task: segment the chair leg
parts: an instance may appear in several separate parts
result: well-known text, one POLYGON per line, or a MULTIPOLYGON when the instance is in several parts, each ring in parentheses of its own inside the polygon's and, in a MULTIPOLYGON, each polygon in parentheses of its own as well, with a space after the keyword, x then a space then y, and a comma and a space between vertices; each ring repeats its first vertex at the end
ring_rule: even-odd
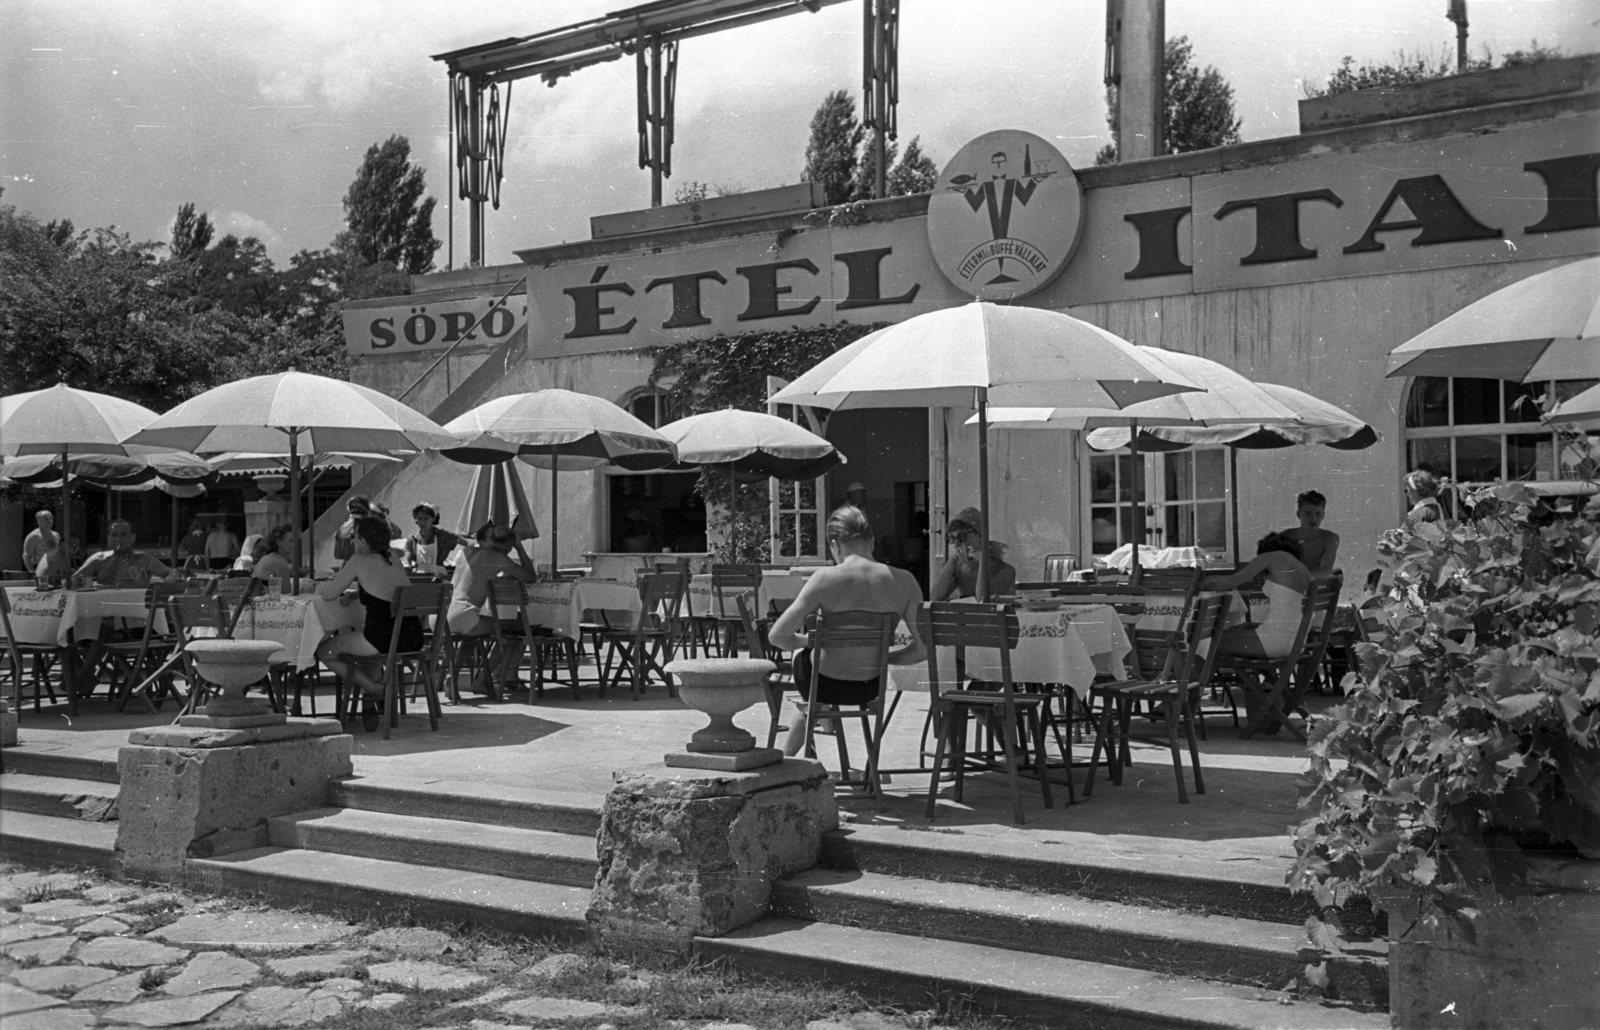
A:
MULTIPOLYGON (((925 810, 925 817, 931 820, 936 815, 936 803, 943 760, 945 755, 947 738, 954 732, 954 712, 948 709, 936 731, 936 741, 928 794, 925 810)), ((930 720, 933 713, 930 705, 930 720)))
POLYGON ((1175 781, 1180 803, 1187 804, 1189 800, 1185 786, 1181 756, 1177 738, 1178 703, 1174 700, 1168 700, 1164 705, 1167 733, 1174 770, 1175 781))
POLYGON ((835 716, 832 720, 840 762, 840 782, 850 780, 850 763, 843 721, 837 707, 833 707, 829 711, 835 716))
POLYGON ((1025 823, 1021 799, 1018 763, 1018 749, 1016 741, 1016 728, 1013 716, 1014 712, 1002 709, 1000 713, 1000 730, 1001 742, 1008 774, 1008 780, 1014 826, 1025 823))
POLYGON ((1103 748, 1107 758, 1108 776, 1115 782, 1116 777, 1115 746, 1112 736, 1112 721, 1114 717, 1114 703, 1111 695, 1105 695, 1105 705, 1091 753, 1084 794, 1086 799, 1092 797, 1095 778, 1103 748))
MULTIPOLYGON (((1053 800, 1052 789, 1048 774, 1045 746, 1045 735, 1042 712, 1036 709, 1029 713, 1029 720, 1033 726, 1034 749, 1034 759, 1039 779, 1045 808, 1053 808, 1053 800)), ((1041 708, 1048 701, 1041 703, 1041 708)))
POLYGON ((1195 708, 1188 703, 1187 694, 1182 710, 1182 716, 1189 749, 1195 784, 1195 794, 1204 794, 1205 790, 1195 732, 1194 723, 1195 708))

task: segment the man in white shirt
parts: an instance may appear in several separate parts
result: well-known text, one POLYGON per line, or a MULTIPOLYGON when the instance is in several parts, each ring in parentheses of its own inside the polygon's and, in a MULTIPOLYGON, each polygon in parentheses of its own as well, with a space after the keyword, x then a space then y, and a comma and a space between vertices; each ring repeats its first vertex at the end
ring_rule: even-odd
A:
POLYGON ((35 515, 37 528, 25 536, 23 547, 24 567, 31 572, 36 570, 41 559, 49 548, 52 541, 59 546, 60 540, 59 535, 53 531, 53 514, 49 508, 40 508, 35 515))

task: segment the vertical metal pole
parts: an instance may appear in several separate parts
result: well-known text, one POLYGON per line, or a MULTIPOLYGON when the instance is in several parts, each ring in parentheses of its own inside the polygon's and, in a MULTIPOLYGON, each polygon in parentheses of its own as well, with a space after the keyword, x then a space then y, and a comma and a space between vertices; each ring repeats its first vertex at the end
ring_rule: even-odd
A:
POLYGON ((453 270, 454 218, 453 214, 455 194, 455 135, 456 131, 455 114, 455 76, 452 72, 447 79, 447 137, 447 270, 453 270))
POLYGON ((650 88, 651 186, 651 206, 656 207, 663 205, 663 182, 662 137, 663 123, 662 76, 662 47, 660 35, 651 37, 649 68, 650 88))
POLYGON ((1138 424, 1135 420, 1130 426, 1130 449, 1133 474, 1132 492, 1133 502, 1133 526, 1132 561, 1130 583, 1136 585, 1140 577, 1140 550, 1145 531, 1144 506, 1142 497, 1144 476, 1142 468, 1139 464, 1138 437, 1138 424))
POLYGON ((553 447, 552 452, 551 481, 551 564, 552 578, 556 578, 559 571, 558 550, 558 447, 553 447))
POLYGON ((62 511, 61 528, 59 532, 59 547, 71 565, 75 559, 69 548, 71 519, 70 512, 70 472, 68 447, 63 446, 61 453, 62 483, 62 511))
POLYGON ((483 170, 482 98, 477 83, 469 79, 468 127, 467 132, 469 145, 468 158, 467 190, 469 201, 469 267, 479 267, 483 264, 485 248, 484 233, 483 170))
POLYGON ((977 390, 977 406, 979 434, 979 454, 980 502, 983 526, 979 564, 979 574, 976 593, 978 602, 989 602, 990 569, 989 536, 991 529, 989 494, 987 423, 987 389, 980 386, 977 390))
POLYGON ((887 71, 887 16, 885 0, 867 0, 877 6, 876 15, 874 19, 872 47, 874 57, 872 82, 873 94, 875 165, 874 197, 881 199, 887 195, 886 182, 886 146, 888 94, 886 77, 887 71))
POLYGON ((298 432, 296 427, 289 427, 289 468, 293 530, 293 546, 291 595, 298 595, 302 555, 301 542, 301 491, 299 461, 297 449, 298 432))

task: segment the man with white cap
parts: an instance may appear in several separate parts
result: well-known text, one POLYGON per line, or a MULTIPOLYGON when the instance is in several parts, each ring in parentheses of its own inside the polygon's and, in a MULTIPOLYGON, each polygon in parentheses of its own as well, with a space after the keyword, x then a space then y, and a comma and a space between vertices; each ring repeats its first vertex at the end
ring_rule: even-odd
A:
POLYGON ((867 492, 866 485, 859 481, 852 481, 846 488, 845 492, 846 502, 853 507, 864 510, 867 492))

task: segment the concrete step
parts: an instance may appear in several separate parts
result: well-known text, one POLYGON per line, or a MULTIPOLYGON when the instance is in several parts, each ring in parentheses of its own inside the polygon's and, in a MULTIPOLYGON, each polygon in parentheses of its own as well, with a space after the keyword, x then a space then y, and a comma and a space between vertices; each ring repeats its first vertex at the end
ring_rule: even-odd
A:
MULTIPOLYGON (((1303 974, 1307 942, 1301 926, 1138 906, 1068 895, 1015 890, 854 871, 814 869, 778 881, 773 895, 772 914, 1109 964, 1273 990, 1303 974)), ((1330 998, 1384 1009, 1388 1003, 1386 944, 1373 941, 1327 964, 1330 998)))
POLYGON ((91 868, 115 876, 120 874, 120 862, 115 850, 118 824, 114 822, 100 822, 0 809, 0 857, 38 868, 91 868))
POLYGON ((970 1010, 1081 1030, 1147 1030, 1154 1027, 1265 1030, 1387 1030, 1389 1014, 1307 1001, 1281 1002, 1276 993, 1115 965, 782 917, 771 917, 720 938, 697 938, 696 951, 706 959, 726 959, 748 972, 811 984, 822 982, 854 989, 875 1000, 924 1009, 930 997, 957 997, 970 1010))
POLYGON ((579 887, 592 887, 598 866, 594 837, 494 825, 354 809, 328 808, 268 819, 269 840, 272 845, 390 860, 579 887))
POLYGON ((0 775, 0 809, 100 822, 117 820, 116 805, 119 787, 101 781, 8 772, 0 775))
POLYGON ((52 776, 117 784, 119 779, 115 750, 101 754, 64 751, 51 745, 30 744, 25 742, 5 749, 4 764, 7 773, 22 773, 39 776, 52 776))
POLYGON ((374 782, 357 777, 330 783, 328 805, 336 807, 578 835, 592 839, 598 832, 600 821, 600 799, 566 792, 492 786, 492 797, 481 784, 459 781, 440 781, 425 783, 374 782))
POLYGON ((190 859, 187 872, 195 888, 261 895, 281 903, 361 916, 375 909, 404 913, 424 924, 481 926, 529 936, 577 943, 586 937, 585 915, 590 897, 589 889, 365 857, 269 846, 208 859, 190 859))
MULTIPOLYGON (((1309 893, 1293 894, 1284 882, 1289 861, 1276 853, 1285 845, 1276 838, 1259 844, 1248 841, 1219 842, 1083 833, 1052 833, 1047 837, 1020 835, 989 836, 903 829, 898 826, 848 826, 824 835, 821 864, 831 868, 1067 895, 1297 925, 1319 910, 1309 893)), ((1344 911, 1346 929, 1358 935, 1383 936, 1384 923, 1362 899, 1352 899, 1344 911)))

